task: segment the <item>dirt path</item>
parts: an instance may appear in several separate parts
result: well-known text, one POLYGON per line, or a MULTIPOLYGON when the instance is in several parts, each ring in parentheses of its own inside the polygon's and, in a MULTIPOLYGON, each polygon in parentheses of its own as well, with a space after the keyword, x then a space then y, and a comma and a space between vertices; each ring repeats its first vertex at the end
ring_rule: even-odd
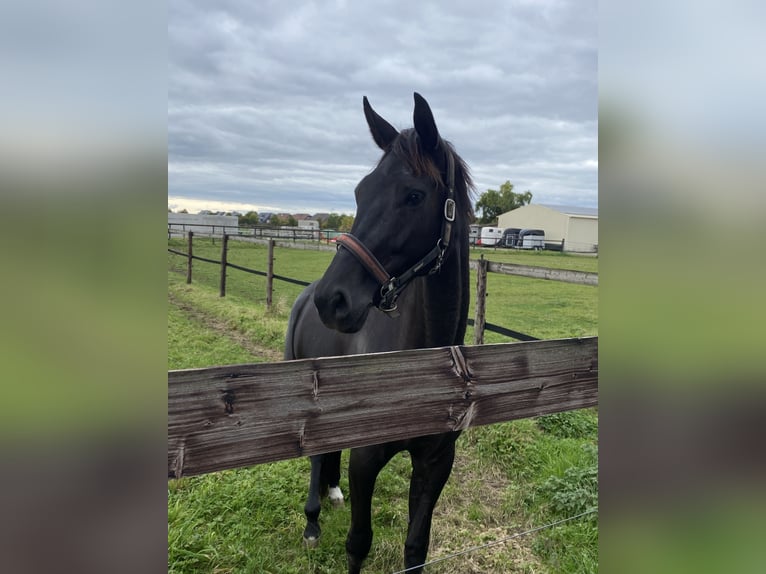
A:
POLYGON ((237 345, 244 349, 254 356, 263 358, 270 362, 274 362, 283 360, 283 353, 258 344, 247 337, 235 329, 231 328, 225 321, 216 318, 192 306, 177 298, 170 290, 168 294, 169 303, 181 310, 185 315, 195 322, 199 323, 227 338, 237 345))

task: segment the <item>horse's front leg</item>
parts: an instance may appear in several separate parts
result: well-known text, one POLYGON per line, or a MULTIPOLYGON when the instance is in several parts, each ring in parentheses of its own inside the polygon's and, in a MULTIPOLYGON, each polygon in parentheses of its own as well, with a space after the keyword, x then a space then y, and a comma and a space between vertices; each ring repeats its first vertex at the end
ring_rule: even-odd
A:
POLYGON ((319 517, 321 510, 321 497, 328 495, 333 506, 337 508, 344 505, 344 497, 339 486, 341 455, 341 451, 310 456, 311 467, 310 482, 308 496, 304 509, 307 521, 303 536, 306 546, 314 548, 318 543, 321 531, 319 524, 319 517))
POLYGON ((371 504, 375 484, 378 474, 396 451, 387 452, 383 446, 373 446, 351 450, 349 466, 349 485, 351 504, 351 523, 348 533, 346 543, 348 570, 349 574, 359 574, 364 560, 368 554, 372 543, 373 535, 371 520, 371 504))
POLYGON ((323 454, 321 476, 321 485, 320 490, 322 495, 326 492, 333 507, 338 508, 344 506, 344 496, 339 486, 341 458, 341 450, 334 452, 323 454))
POLYGON ((409 516, 408 533, 405 545, 405 567, 414 574, 422 572, 422 568, 416 568, 426 562, 430 539, 430 535, 433 512, 444 486, 450 475, 454 460, 455 447, 454 440, 446 444, 437 457, 421 458, 413 454, 412 459, 413 470, 411 480, 409 498, 409 516))
POLYGON ((321 531, 319 524, 319 517, 321 509, 321 487, 322 461, 324 455, 316 455, 310 457, 311 468, 309 490, 307 499, 304 510, 307 522, 303 535, 304 544, 309 547, 315 547, 318 543, 321 531))

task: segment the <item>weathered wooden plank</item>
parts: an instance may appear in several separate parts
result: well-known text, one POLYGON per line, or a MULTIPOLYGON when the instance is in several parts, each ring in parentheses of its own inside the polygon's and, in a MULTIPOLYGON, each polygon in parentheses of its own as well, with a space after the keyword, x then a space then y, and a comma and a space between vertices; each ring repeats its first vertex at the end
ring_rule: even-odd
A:
POLYGON ((589 406, 597 405, 597 337, 466 347, 451 347, 259 364, 172 371, 168 372, 168 474, 172 478, 414 437, 589 406))
MULTIPOLYGON (((557 269, 508 263, 502 263, 490 261, 488 271, 497 273, 558 281, 579 284, 598 286, 598 274, 594 273, 561 269, 557 269)), ((470 260, 470 268, 476 270, 479 263, 475 260, 470 260)))

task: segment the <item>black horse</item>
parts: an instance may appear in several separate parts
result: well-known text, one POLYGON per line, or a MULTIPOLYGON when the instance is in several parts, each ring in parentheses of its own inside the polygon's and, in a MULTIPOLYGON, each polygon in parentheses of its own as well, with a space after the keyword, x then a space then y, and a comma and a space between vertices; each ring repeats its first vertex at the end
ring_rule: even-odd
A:
MULTIPOLYGON (((467 167, 448 142, 441 138, 427 102, 415 92, 414 128, 399 132, 375 112, 364 97, 364 113, 374 141, 385 152, 373 171, 361 180, 355 191, 357 213, 351 233, 338 238, 339 250, 322 278, 305 289, 294 304, 287 332, 285 359, 356 354, 463 344, 469 303, 468 227, 473 215, 471 203, 472 185, 467 167)), ((427 555, 433 510, 452 468, 458 431, 354 449, 350 453, 349 475, 352 519, 346 543, 349 573, 359 572, 372 544, 371 501, 378 473, 396 453, 405 450, 411 454, 412 472, 409 496, 409 523, 405 549, 405 564, 408 569, 423 563, 427 555)), ((340 472, 340 452, 311 457, 311 481, 305 512, 308 520, 303 539, 312 546, 319 538, 320 493, 328 490, 333 503, 343 502, 338 483, 340 472)))

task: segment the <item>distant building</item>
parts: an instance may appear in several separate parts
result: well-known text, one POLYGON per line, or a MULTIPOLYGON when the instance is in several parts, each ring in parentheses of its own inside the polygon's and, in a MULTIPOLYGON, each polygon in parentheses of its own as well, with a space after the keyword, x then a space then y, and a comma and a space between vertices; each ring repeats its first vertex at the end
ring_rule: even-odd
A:
POLYGON ((220 236, 224 233, 231 234, 237 234, 238 230, 239 220, 238 216, 233 216, 206 214, 202 213, 198 214, 168 213, 168 232, 175 235, 181 235, 191 231, 199 235, 213 235, 220 236))
POLYGON ((571 252, 598 252, 598 209, 557 205, 529 204, 500 215, 498 219, 498 227, 505 229, 511 228, 526 229, 539 229, 544 230, 546 244, 559 244, 563 241, 563 250, 571 252))

